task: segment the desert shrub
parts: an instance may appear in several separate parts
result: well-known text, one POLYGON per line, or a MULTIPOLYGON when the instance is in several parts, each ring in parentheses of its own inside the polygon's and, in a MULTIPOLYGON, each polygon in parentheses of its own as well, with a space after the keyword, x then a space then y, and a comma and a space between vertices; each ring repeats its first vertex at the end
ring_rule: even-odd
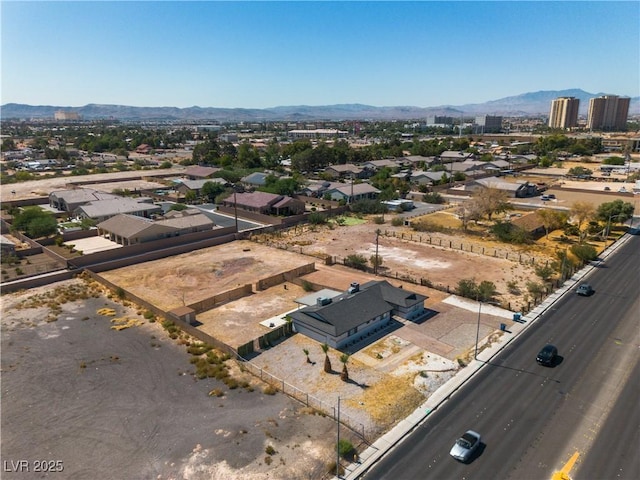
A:
POLYGON ((366 271, 367 266, 367 261, 365 257, 361 255, 357 254, 352 254, 347 256, 345 260, 345 265, 356 269, 366 271))
POLYGON ((476 298, 478 294, 478 286, 474 279, 463 279, 458 282, 458 285, 456 291, 458 295, 468 298, 476 298))
POLYGON ((148 320, 155 320, 155 314, 152 312, 148 310, 147 310, 143 313, 143 317, 148 320))
POLYGON ((277 393, 277 389, 273 386, 272 385, 268 385, 263 388, 263 393, 267 395, 274 395, 277 393))
POLYGON ((276 451, 272 445, 268 445, 265 450, 265 453, 268 455, 273 455, 277 452, 276 451))
POLYGON ((577 245, 572 245, 570 248, 571 252, 580 260, 584 262, 589 261, 595 260, 597 257, 597 251, 593 246, 584 244, 577 245))
POLYGON ((308 219, 309 223, 313 225, 319 225, 327 223, 327 219, 326 216, 316 212, 309 214, 308 219))
POLYGON ((337 446, 338 452, 340 456, 345 457, 350 456, 352 455, 354 451, 354 447, 350 441, 345 439, 341 439, 338 443, 337 446))
POLYGON ((570 224, 569 224, 565 226, 563 231, 565 235, 570 236, 578 236, 580 233, 578 226, 570 224))
POLYGON ((210 351, 213 347, 209 345, 202 343, 197 343, 199 344, 194 344, 188 347, 187 350, 191 355, 201 355, 206 353, 210 351))
POLYGON ((392 226, 396 226, 396 227, 405 225, 404 224, 404 219, 401 217, 394 217, 391 222, 392 226))
POLYGON ((211 396, 220 397, 224 395, 224 393, 222 390, 218 389, 214 389, 209 392, 209 396, 211 396))
POLYGON ((385 222, 384 217, 382 216, 377 216, 373 218, 373 222, 376 224, 384 224, 385 222))
POLYGON ((414 231, 423 232, 446 232, 450 230, 450 229, 444 226, 428 221, 423 221, 419 222, 411 222, 411 226, 414 231))
POLYGON ((432 193, 426 193, 423 197, 423 201, 427 203, 434 204, 443 204, 446 202, 444 198, 440 193, 434 192, 430 192, 432 193))
POLYGON ((363 199, 356 202, 351 205, 351 211, 356 213, 365 214, 380 214, 387 213, 388 208, 378 200, 370 199, 363 199))
POLYGON ((304 280, 303 280, 301 284, 302 287, 305 292, 309 292, 313 291, 313 286, 310 281, 304 280))

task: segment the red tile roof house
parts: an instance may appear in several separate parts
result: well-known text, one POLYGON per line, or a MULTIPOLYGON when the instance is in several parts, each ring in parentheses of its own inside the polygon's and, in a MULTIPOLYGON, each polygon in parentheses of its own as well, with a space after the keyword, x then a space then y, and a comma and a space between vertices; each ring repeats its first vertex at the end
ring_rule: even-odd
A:
POLYGON ((222 170, 219 168, 203 166, 190 166, 185 169, 184 175, 189 179, 193 180, 210 178, 216 172, 222 170))
POLYGON ((238 208, 249 211, 264 214, 287 215, 304 213, 305 209, 305 205, 302 201, 286 196, 263 192, 252 192, 250 193, 240 193, 232 194, 223 201, 223 205, 233 207, 235 201, 238 208))
POLYGON ((147 144, 141 144, 136 148, 135 152, 139 154, 149 154, 151 151, 151 147, 147 144))

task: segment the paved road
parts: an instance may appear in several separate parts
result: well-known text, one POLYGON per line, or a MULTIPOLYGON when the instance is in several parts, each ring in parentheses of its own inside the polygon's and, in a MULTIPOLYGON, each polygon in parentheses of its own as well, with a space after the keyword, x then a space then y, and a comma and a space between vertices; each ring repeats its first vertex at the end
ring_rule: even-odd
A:
POLYGON ((452 479, 456 478, 547 479, 564 465, 576 451, 580 453, 579 462, 573 469, 583 474, 577 478, 615 478, 606 474, 601 477, 591 477, 588 465, 600 462, 603 473, 616 472, 616 478, 640 478, 640 466, 633 460, 637 453, 637 422, 626 429, 620 426, 634 400, 637 411, 640 333, 638 329, 640 252, 640 239, 633 237, 588 278, 596 290, 595 296, 584 298, 568 293, 542 317, 428 418, 420 427, 370 470, 366 479, 452 479), (483 449, 470 465, 461 464, 450 458, 448 452, 456 437, 471 427, 483 435, 483 449), (548 342, 556 344, 562 359, 553 369, 536 365, 534 358, 541 346, 548 342))

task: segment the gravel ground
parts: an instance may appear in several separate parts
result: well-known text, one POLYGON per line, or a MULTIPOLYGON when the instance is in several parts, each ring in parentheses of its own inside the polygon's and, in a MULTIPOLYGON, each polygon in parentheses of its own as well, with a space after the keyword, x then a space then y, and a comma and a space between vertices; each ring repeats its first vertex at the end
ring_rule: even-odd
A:
MULTIPOLYGON (((185 347, 175 343, 157 323, 148 323, 132 310, 101 296, 62 304, 53 322, 48 307, 19 308, 19 303, 51 290, 53 286, 2 296, 2 366, 1 457, 4 462, 27 460, 30 474, 3 471, 2 479, 42 478, 43 474, 35 474, 36 460, 62 461, 63 472, 48 475, 52 478, 77 479, 151 478, 162 479, 261 479, 321 478, 333 456, 335 422, 326 417, 311 414, 297 402, 282 394, 265 395, 257 383, 253 392, 243 388, 231 389, 216 379, 196 380, 185 347), (143 325, 119 331, 111 329, 111 319, 124 317, 140 320, 143 325), (116 317, 109 317, 96 313, 103 308, 113 308, 116 317), (216 387, 225 393, 222 397, 208 396, 216 387), (268 456, 265 452, 270 444, 276 453, 268 456)), ((82 281, 73 280, 54 285, 64 289, 82 281)))

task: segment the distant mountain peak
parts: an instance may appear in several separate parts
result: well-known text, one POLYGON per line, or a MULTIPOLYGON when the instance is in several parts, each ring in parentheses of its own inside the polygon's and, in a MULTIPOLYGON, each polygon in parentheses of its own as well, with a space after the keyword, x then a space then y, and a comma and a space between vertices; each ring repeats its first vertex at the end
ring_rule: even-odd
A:
MULTIPOLYGON (((0 115, 1 119, 12 119, 53 118, 56 111, 63 110, 78 112, 85 120, 112 118, 123 120, 153 120, 237 122, 258 121, 379 120, 410 120, 421 119, 434 115, 458 116, 467 115, 535 116, 548 115, 552 99, 572 95, 580 100, 580 114, 587 114, 589 99, 603 95, 602 93, 593 94, 577 88, 561 90, 541 90, 475 104, 469 104, 457 106, 445 105, 434 107, 394 106, 379 107, 356 103, 337 104, 320 106, 301 105, 293 106, 279 106, 265 109, 205 107, 195 106, 185 108, 171 107, 141 107, 107 104, 88 104, 81 107, 59 106, 36 106, 12 103, 1 106, 0 115)), ((636 97, 631 99, 630 115, 640 115, 640 98, 636 97)))

